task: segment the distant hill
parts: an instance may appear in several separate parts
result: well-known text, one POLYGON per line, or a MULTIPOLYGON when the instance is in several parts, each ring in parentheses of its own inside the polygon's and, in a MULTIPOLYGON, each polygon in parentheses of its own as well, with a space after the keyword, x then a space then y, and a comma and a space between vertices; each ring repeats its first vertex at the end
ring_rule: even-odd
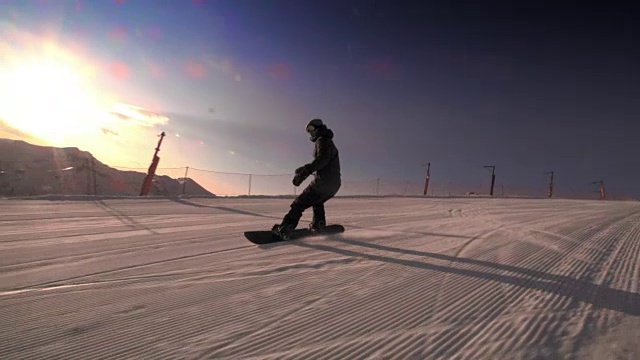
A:
MULTIPOLYGON (((0 196, 30 196, 56 194, 65 195, 138 195, 146 173, 134 171, 123 171, 112 168, 95 159, 92 154, 74 147, 68 148, 59 148, 34 145, 23 141, 0 138, 0 196)), ((209 196, 216 196, 191 179, 178 178, 174 179, 167 176, 155 176, 149 195, 175 196, 181 195, 185 181, 187 190, 189 195, 209 196)))

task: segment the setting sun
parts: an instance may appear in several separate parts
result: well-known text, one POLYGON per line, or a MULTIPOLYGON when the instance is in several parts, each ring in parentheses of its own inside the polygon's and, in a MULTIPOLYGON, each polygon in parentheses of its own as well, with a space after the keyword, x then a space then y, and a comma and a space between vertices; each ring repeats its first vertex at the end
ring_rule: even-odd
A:
POLYGON ((58 36, 50 34, 46 35, 23 32, 13 29, 9 38, 0 38, 0 133, 13 138, 43 145, 62 147, 76 147, 88 151, 105 161, 123 166, 139 165, 139 160, 131 154, 138 154, 147 144, 144 139, 154 138, 159 127, 166 125, 169 120, 167 116, 146 107, 131 104, 127 89, 133 83, 129 80, 114 79, 110 69, 111 61, 91 54, 76 43, 62 40, 58 36))
POLYGON ((92 74, 91 68, 80 64, 70 56, 50 45, 44 47, 40 52, 33 54, 15 54, 8 67, 0 71, 0 115, 9 125, 53 144, 62 143, 66 137, 80 134, 99 128, 105 113, 100 108, 97 96, 92 90, 88 83, 92 74))

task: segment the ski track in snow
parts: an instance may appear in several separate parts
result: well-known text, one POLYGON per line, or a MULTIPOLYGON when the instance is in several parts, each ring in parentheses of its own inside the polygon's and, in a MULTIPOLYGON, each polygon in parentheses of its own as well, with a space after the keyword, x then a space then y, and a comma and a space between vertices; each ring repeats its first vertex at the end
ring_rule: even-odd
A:
MULTIPOLYGON (((511 199, 336 198, 327 203, 328 222, 345 224, 346 233, 260 246, 245 241, 243 231, 269 229, 288 209, 290 199, 219 199, 55 201, 2 201, 0 216, 0 358, 23 359, 75 358, 298 359, 507 359, 640 358, 640 225, 640 202, 511 199)), ((299 225, 306 226, 311 214, 309 209, 299 225)))

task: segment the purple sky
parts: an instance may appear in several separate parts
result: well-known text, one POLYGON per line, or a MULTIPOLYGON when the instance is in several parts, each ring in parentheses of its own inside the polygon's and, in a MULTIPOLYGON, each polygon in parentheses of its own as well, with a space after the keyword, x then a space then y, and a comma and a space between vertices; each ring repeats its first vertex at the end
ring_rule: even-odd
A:
MULTIPOLYGON (((257 1, 253 0, 207 1, 50 1, 0 1, 3 29, 36 34, 55 32, 61 45, 99 65, 100 75, 93 78, 93 86, 117 95, 118 102, 146 108, 170 119, 167 123, 155 125, 153 132, 164 130, 171 136, 166 141, 162 166, 191 166, 232 172, 286 173, 310 160, 312 147, 303 128, 310 119, 320 117, 336 132, 335 142, 340 149, 345 179, 383 178, 422 182, 424 171, 420 164, 431 161, 433 182, 489 186, 490 174, 482 165, 495 165, 499 185, 538 188, 544 193, 547 171, 555 170, 557 193, 596 190, 589 182, 603 179, 611 193, 640 197, 639 74, 638 27, 633 10, 611 3, 599 6, 527 5, 523 2, 330 1, 257 1)), ((155 138, 137 141, 152 150, 155 138)), ((108 143, 112 134, 103 131, 100 144, 108 143)), ((151 155, 145 153, 136 163, 147 164, 151 155)), ((24 49, 6 34, 5 42, 24 49)))

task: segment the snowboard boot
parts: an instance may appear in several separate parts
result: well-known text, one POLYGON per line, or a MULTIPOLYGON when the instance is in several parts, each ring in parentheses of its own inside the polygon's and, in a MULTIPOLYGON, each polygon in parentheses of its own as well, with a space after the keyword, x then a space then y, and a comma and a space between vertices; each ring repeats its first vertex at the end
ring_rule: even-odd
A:
POLYGON ((323 220, 315 221, 314 219, 309 225, 309 230, 313 232, 323 232, 326 226, 326 222, 323 220))
POLYGON ((280 225, 282 224, 275 224, 272 228, 272 233, 284 240, 290 240, 294 229, 295 229, 295 226, 288 224, 280 225))

